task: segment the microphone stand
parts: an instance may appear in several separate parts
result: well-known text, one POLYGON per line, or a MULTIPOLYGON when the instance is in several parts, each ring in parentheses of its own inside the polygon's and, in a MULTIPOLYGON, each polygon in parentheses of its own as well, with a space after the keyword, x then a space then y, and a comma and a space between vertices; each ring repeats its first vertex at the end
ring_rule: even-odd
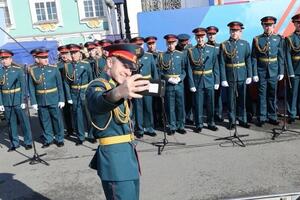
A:
POLYGON ((167 139, 167 132, 166 123, 167 118, 165 110, 165 108, 164 95, 160 96, 162 105, 163 127, 163 136, 164 136, 161 142, 156 142, 150 143, 153 145, 157 147, 158 147, 158 155, 161 155, 162 151, 164 150, 165 146, 169 145, 170 146, 182 145, 183 146, 187 144, 185 143, 173 142, 169 142, 167 139))
MULTIPOLYGON (((234 102, 234 106, 233 107, 235 116, 234 121, 234 131, 233 135, 227 136, 228 137, 223 137, 215 139, 215 141, 224 140, 231 141, 233 145, 237 144, 239 146, 244 147, 246 146, 242 140, 241 141, 241 137, 246 137, 250 135, 248 134, 241 134, 243 135, 238 134, 237 126, 236 121, 236 103, 236 99, 238 96, 237 84, 236 77, 236 68, 233 68, 233 89, 234 99, 233 97, 234 102)), ((230 132, 231 134, 231 131, 230 132)))
POLYGON ((288 79, 288 88, 291 89, 292 89, 291 81, 289 76, 288 73, 287 65, 285 62, 285 66, 284 75, 287 77, 283 79, 284 83, 284 111, 283 124, 282 128, 273 128, 272 131, 273 133, 272 140, 274 140, 279 136, 282 134, 286 134, 288 132, 296 133, 300 134, 300 132, 295 130, 288 129, 286 121, 287 121, 287 104, 288 106, 287 97, 287 80, 285 79, 288 79))
MULTIPOLYGON (((40 163, 45 165, 47 166, 51 165, 49 163, 42 159, 40 158, 46 155, 48 154, 46 153, 39 155, 37 152, 34 139, 31 130, 32 142, 34 153, 32 157, 20 162, 13 165, 14 166, 16 166, 29 162, 30 165, 32 165, 40 163)), ((28 70, 26 66, 26 65, 24 66, 25 70, 25 78, 28 79, 24 81, 26 82, 27 80, 27 86, 25 90, 26 97, 25 101, 27 106, 27 112, 29 119, 30 127, 32 127, 32 121, 29 109, 28 91, 29 80, 28 75, 28 70)))

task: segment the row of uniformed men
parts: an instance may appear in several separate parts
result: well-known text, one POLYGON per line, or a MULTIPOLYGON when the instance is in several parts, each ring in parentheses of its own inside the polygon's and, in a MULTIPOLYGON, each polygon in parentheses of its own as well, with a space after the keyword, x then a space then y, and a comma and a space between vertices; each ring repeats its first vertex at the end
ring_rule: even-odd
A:
MULTIPOLYGON (((140 64, 139 73, 145 77, 155 79, 159 76, 167 81, 166 94, 166 106, 168 133, 173 134, 177 131, 182 134, 187 133, 184 129, 185 120, 184 101, 185 97, 187 115, 194 104, 194 116, 196 128, 195 132, 201 132, 203 125, 203 114, 204 102, 207 102, 207 116, 208 128, 214 131, 218 130, 214 121, 215 98, 219 117, 222 118, 222 103, 219 85, 228 88, 229 128, 233 129, 236 113, 241 126, 248 128, 245 105, 246 97, 246 85, 253 81, 259 83, 259 104, 258 123, 261 127, 267 119, 272 124, 278 124, 276 112, 276 94, 277 82, 283 78, 284 58, 287 58, 289 76, 292 77, 293 92, 288 105, 291 120, 295 120, 296 114, 297 90, 299 83, 299 69, 297 60, 298 38, 300 17, 297 15, 292 18, 296 28, 295 33, 286 39, 287 52, 283 50, 284 42, 282 37, 273 33, 276 18, 269 16, 262 18, 262 25, 265 33, 254 38, 251 52, 249 43, 241 38, 243 24, 239 22, 232 22, 228 24, 230 31, 230 39, 220 44, 215 43, 215 36, 218 31, 217 27, 199 28, 193 29, 198 44, 193 47, 188 44, 189 35, 183 34, 178 36, 171 34, 165 36, 167 43, 167 51, 160 53, 156 52, 155 45, 157 38, 153 36, 144 39, 140 37, 133 38, 130 42, 143 46, 144 40, 148 47, 148 52, 139 60, 140 64), (205 42, 206 35, 210 41, 205 42), (184 95, 184 84, 187 91, 184 95), (235 113, 235 103, 238 107, 235 113), (191 95, 193 101, 189 102, 191 95), (187 94, 192 91, 192 95, 187 94)), ((108 40, 102 40, 104 44, 100 45, 96 42, 89 42, 85 44, 90 54, 87 62, 81 60, 80 46, 74 45, 62 46, 58 48, 62 60, 57 64, 58 68, 48 65, 47 51, 41 49, 32 52, 36 58, 36 64, 30 68, 30 90, 32 105, 38 111, 43 130, 44 142, 43 147, 48 147, 53 141, 53 131, 56 135, 55 140, 59 146, 63 146, 63 127, 58 108, 64 107, 65 119, 68 133, 72 134, 73 125, 78 135, 78 144, 82 144, 85 138, 85 121, 89 131, 92 130, 89 121, 85 119, 84 98, 85 89, 91 80, 98 77, 105 65, 105 58, 102 54, 101 47, 113 43, 108 40), (74 125, 69 115, 71 103, 74 125), (58 71, 59 69, 64 80, 59 80, 58 71), (56 74, 51 78, 50 73, 56 74), (65 105, 64 96, 68 103, 65 105), (61 87, 62 83, 66 87, 61 87)), ((144 133, 155 136, 152 110, 152 97, 145 97, 141 99, 134 99, 135 132, 138 137, 142 137, 144 133)), ((6 89, 5 78, 9 77, 10 65, 3 68, 1 87, 2 100, 6 96, 15 97, 19 90, 14 79, 6 89)), ((16 136, 16 125, 10 124, 12 135, 12 149, 19 146, 16 136)), ((155 102, 155 115, 156 121, 161 121, 161 118, 156 116, 161 111, 155 102)), ((15 120, 14 112, 6 112, 6 118, 15 120)), ((0 102, 0 110, 6 110, 7 105, 0 102)), ((7 51, 3 50, 1 58, 7 58, 7 51)), ((25 144, 30 147, 30 139, 25 139, 25 144)), ((93 140, 92 131, 87 136, 93 140)), ((23 101, 18 102, 24 107, 23 101)), ((11 71, 15 71, 13 65, 11 71)))
MULTIPOLYGON (((156 36, 148 37, 144 40, 147 44, 149 54, 145 54, 140 60, 141 67, 140 72, 143 76, 156 78, 152 61, 153 60, 157 63, 159 76, 166 80, 166 107, 168 134, 172 135, 176 131, 182 134, 187 133, 184 129, 185 121, 185 114, 190 115, 192 108, 196 127, 195 132, 200 133, 203 127, 203 111, 206 107, 208 128, 213 131, 219 130, 215 124, 215 119, 222 122, 222 101, 220 91, 220 85, 226 88, 227 96, 228 117, 229 121, 228 128, 233 129, 237 118, 239 125, 246 128, 250 127, 247 120, 246 107, 246 86, 256 81, 258 89, 258 102, 257 125, 261 127, 267 122, 274 125, 278 125, 277 112, 277 85, 285 76, 290 78, 292 89, 288 91, 289 96, 287 105, 290 123, 294 122, 297 114, 297 107, 300 108, 298 94, 300 79, 300 13, 292 17, 296 32, 286 38, 274 33, 276 18, 272 16, 262 17, 261 22, 264 33, 253 38, 252 50, 249 43, 241 38, 242 31, 244 27, 241 22, 233 21, 228 24, 230 31, 230 38, 220 44, 216 43, 215 38, 218 28, 214 26, 206 28, 195 28, 193 32, 197 42, 197 46, 190 46, 188 34, 175 35, 169 34, 164 36, 167 42, 167 51, 159 54, 155 48, 156 36)), ((135 100, 136 135, 141 138, 145 132, 152 137, 156 135, 153 128, 152 111, 150 97, 135 100)), ((134 43, 143 46, 143 38, 136 37, 134 43)), ((154 115, 161 113, 156 111, 154 115)))
MULTIPOLYGON (((104 56, 101 51, 94 51, 96 46, 95 43, 86 43, 85 46, 90 52, 90 57, 85 60, 82 60, 81 46, 74 44, 59 47, 60 57, 60 61, 55 66, 49 64, 48 57, 48 49, 35 49, 30 52, 35 59, 35 63, 26 70, 29 74, 28 78, 29 86, 26 92, 26 85, 23 67, 18 66, 12 62, 13 52, 3 49, 0 50, 1 61, 3 66, 0 70, 0 111, 4 112, 9 125, 9 135, 11 142, 11 146, 8 151, 12 151, 19 147, 17 119, 20 121, 24 135, 25 149, 32 149, 32 136, 28 117, 25 113, 26 101, 27 92, 29 92, 32 107, 37 110, 41 125, 43 134, 43 148, 49 147, 54 141, 58 147, 64 146, 64 126, 60 109, 64 108, 64 116, 68 135, 72 134, 74 128, 77 134, 78 140, 76 144, 79 145, 85 140, 85 130, 90 130, 90 124, 86 117, 86 113, 84 101, 85 97, 85 91, 90 81, 98 77, 103 69, 106 63, 104 56)), ((103 46, 108 45, 110 41, 103 40, 98 43, 103 46)), ((93 143, 94 141, 91 130, 87 136, 93 143)))

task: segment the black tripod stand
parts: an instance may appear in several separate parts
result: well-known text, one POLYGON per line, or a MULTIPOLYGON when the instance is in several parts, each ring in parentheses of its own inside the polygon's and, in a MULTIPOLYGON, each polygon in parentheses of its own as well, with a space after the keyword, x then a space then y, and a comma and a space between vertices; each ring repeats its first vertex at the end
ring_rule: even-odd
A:
MULTIPOLYGON (((231 141, 233 145, 236 144, 242 147, 245 147, 245 145, 243 141, 242 142, 241 137, 246 137, 250 135, 248 134, 244 134, 242 135, 238 134, 237 126, 236 121, 236 103, 236 99, 238 96, 237 83, 235 77, 235 68, 233 71, 233 80, 234 78, 233 85, 233 97, 234 102, 233 106, 235 117, 233 121, 234 121, 234 131, 233 135, 227 136, 228 137, 223 137, 215 139, 215 141, 222 140, 226 140, 231 141)), ((230 132, 231 134, 231 131, 230 132)))
MULTIPOLYGON (((32 136, 32 141, 34 153, 32 157, 20 162, 13 165, 14 166, 16 166, 29 162, 30 165, 38 164, 39 163, 45 164, 47 166, 51 165, 42 159, 40 158, 46 155, 46 153, 39 155, 37 152, 34 139, 32 134, 31 136, 32 136)), ((28 92, 28 88, 25 93, 26 95, 26 100, 25 100, 27 107, 27 112, 29 119, 30 127, 32 127, 32 122, 30 113, 29 109, 28 92)), ((25 64, 24 68, 25 68, 27 86, 29 85, 28 70, 25 64)), ((24 87, 27 88, 29 87, 24 87)), ((32 130, 32 128, 30 129, 32 130)), ((31 135, 32 133, 31 131, 31 135)))
POLYGON ((167 124, 166 120, 167 120, 165 109, 164 96, 159 97, 161 98, 162 107, 163 125, 163 131, 164 137, 161 142, 154 142, 151 144, 157 147, 158 147, 158 155, 161 155, 162 151, 164 150, 165 146, 169 145, 170 146, 182 145, 186 145, 186 143, 173 142, 169 142, 167 139, 167 133, 166 122, 167 124))
MULTIPOLYGON (((284 111, 283 124, 282 128, 273 128, 272 131, 273 133, 272 140, 275 140, 275 138, 282 134, 286 134, 286 132, 289 132, 296 133, 300 134, 300 132, 298 131, 292 130, 287 128, 287 122, 286 124, 287 119, 286 114, 287 116, 287 104, 288 106, 287 97, 287 88, 286 79, 288 79, 289 83, 289 89, 291 89, 292 88, 290 78, 288 75, 287 70, 286 68, 285 73, 285 74, 287 78, 284 78, 284 111)), ((287 67, 286 64, 285 66, 287 67)))

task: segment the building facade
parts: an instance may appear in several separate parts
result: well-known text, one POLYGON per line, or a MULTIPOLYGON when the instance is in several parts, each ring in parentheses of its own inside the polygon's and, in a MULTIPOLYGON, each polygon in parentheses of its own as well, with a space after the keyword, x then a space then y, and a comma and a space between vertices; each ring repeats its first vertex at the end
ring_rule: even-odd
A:
MULTIPOLYGON (((18 41, 27 41, 56 40, 59 44, 78 43, 82 43, 96 39, 106 38, 106 36, 114 34, 111 23, 110 24, 111 17, 109 9, 103 0, 0 0, 0 8, 4 9, 5 15, 5 21, 6 25, 5 30, 18 41)), ((8 42, 13 41, 10 37, 6 36, 8 42)))

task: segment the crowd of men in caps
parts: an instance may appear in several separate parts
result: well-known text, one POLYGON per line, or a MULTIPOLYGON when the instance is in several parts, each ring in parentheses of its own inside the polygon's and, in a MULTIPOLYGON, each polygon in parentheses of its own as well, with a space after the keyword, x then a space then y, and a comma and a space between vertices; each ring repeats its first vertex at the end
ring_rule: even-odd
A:
MULTIPOLYGON (((190 36, 186 34, 175 35, 171 34, 165 35, 166 45, 166 51, 160 52, 156 50, 156 36, 150 36, 145 38, 137 37, 127 40, 117 40, 113 42, 107 39, 84 43, 88 55, 82 53, 83 46, 71 44, 58 47, 59 61, 56 65, 49 65, 48 60, 48 49, 35 49, 30 52, 35 59, 35 63, 26 70, 12 62, 13 52, 4 49, 0 51, 1 60, 3 67, 0 72, 0 111, 4 112, 9 125, 11 146, 8 151, 12 151, 20 146, 18 135, 18 120, 23 129, 25 149, 32 149, 31 129, 28 116, 25 112, 26 85, 24 73, 28 73, 28 87, 31 105, 38 113, 40 123, 42 128, 43 148, 47 148, 54 143, 59 147, 64 146, 64 128, 68 137, 76 132, 77 140, 76 145, 80 145, 86 140, 96 142, 93 136, 93 125, 90 121, 85 102, 85 90, 90 82, 100 76, 106 65, 107 52, 104 48, 114 43, 132 43, 143 47, 145 41, 147 50, 139 60, 139 73, 148 79, 162 79, 166 81, 165 106, 168 136, 176 133, 185 134, 185 123, 195 124, 194 132, 200 133, 204 126, 204 119, 206 118, 207 128, 212 131, 217 131, 216 122, 224 122, 222 103, 227 101, 228 119, 228 129, 234 129, 238 120, 238 125, 249 129, 252 111, 245 108, 253 104, 253 96, 249 90, 254 81, 258 92, 256 118, 256 125, 262 127, 267 122, 274 125, 278 125, 277 110, 277 85, 284 77, 289 78, 292 87, 288 91, 287 107, 289 124, 295 122, 299 105, 300 63, 300 13, 291 18, 296 30, 286 38, 272 32, 277 19, 271 16, 267 16, 261 19, 263 34, 254 37, 251 50, 249 42, 241 39, 243 24, 235 21, 229 23, 229 39, 219 44, 216 41, 217 27, 197 28, 193 30, 197 44, 193 46, 189 43, 190 36), (222 93, 226 93, 227 100, 222 99, 222 93), (206 117, 204 117, 204 110, 206 110, 206 117)), ((134 132, 136 138, 142 138, 144 134, 151 136, 156 136, 155 129, 162 127, 162 108, 160 98, 145 96, 141 99, 132 99, 134 132)))

